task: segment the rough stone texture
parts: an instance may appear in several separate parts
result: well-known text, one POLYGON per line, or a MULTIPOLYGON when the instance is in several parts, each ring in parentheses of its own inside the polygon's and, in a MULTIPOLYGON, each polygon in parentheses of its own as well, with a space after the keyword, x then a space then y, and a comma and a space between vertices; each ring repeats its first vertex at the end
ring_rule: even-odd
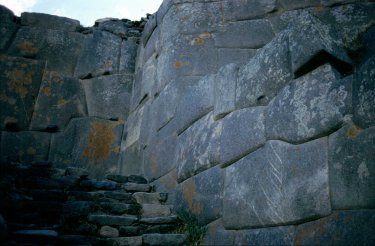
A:
POLYGON ((142 218, 153 218, 157 217, 170 216, 172 212, 171 209, 172 208, 168 205, 152 204, 142 204, 142 208, 141 212, 142 218))
POLYGON ((239 64, 248 62, 256 53, 256 49, 249 49, 229 48, 219 48, 218 51, 218 59, 217 64, 218 62, 218 68, 220 68, 228 64, 232 63, 239 64))
POLYGON ((373 210, 359 210, 357 211, 334 211, 330 216, 314 221, 299 225, 296 230, 296 234, 294 242, 295 245, 373 245, 375 242, 375 236, 373 232, 373 229, 375 225, 375 214, 373 210))
POLYGON ((126 215, 128 216, 124 216, 104 215, 89 215, 88 220, 91 222, 101 225, 110 225, 114 226, 118 225, 125 226, 130 225, 137 221, 138 220, 136 216, 126 215))
POLYGON ((264 113, 265 107, 256 107, 254 108, 247 108, 232 112, 223 119, 223 123, 222 132, 220 140, 220 163, 225 165, 230 164, 258 148, 266 142, 264 120, 264 113))
POLYGON ((122 38, 122 39, 126 39, 128 35, 127 34, 129 28, 128 24, 124 21, 116 19, 111 19, 101 19, 96 21, 95 23, 98 27, 99 30, 102 30, 116 35, 122 38))
POLYGON ((1 141, 1 162, 7 162, 12 161, 19 162, 42 161, 46 161, 48 158, 51 134, 42 132, 22 131, 24 132, 2 132, 1 141))
POLYGON ((119 170, 120 174, 127 175, 132 175, 130 174, 138 175, 142 173, 143 173, 144 168, 143 167, 143 148, 142 150, 140 146, 137 141, 136 143, 135 143, 129 147, 123 150, 121 150, 119 164, 119 170))
POLYGON ((204 225, 209 223, 219 218, 222 214, 223 192, 225 171, 217 166, 186 180, 178 185, 176 195, 174 206, 175 210, 189 211, 191 213, 197 218, 199 224, 204 225))
POLYGON ((21 14, 21 25, 26 26, 32 26, 47 29, 61 30, 68 31, 76 31, 81 23, 78 20, 70 19, 69 18, 52 15, 40 13, 33 13, 25 12, 21 14))
POLYGON ((126 183, 122 185, 123 189, 128 192, 150 192, 152 187, 150 185, 146 184, 129 183, 126 183))
POLYGON ((375 69, 375 55, 373 55, 359 68, 358 72, 354 75, 355 83, 353 83, 353 108, 354 116, 353 120, 361 127, 366 127, 375 125, 375 69))
POLYGON ((70 120, 73 118, 83 117, 87 115, 85 96, 84 91, 78 79, 64 76, 56 72, 45 72, 36 102, 30 126, 30 129, 35 130, 44 130, 50 127, 57 127, 58 130, 63 130, 70 120))
POLYGON ((65 131, 54 135, 51 142, 50 160, 58 166, 64 167, 67 165, 75 166, 89 169, 91 174, 95 177, 105 176, 106 174, 115 172, 116 170, 120 148, 120 144, 123 127, 122 123, 92 118, 80 118, 71 120, 65 131))
POLYGON ((284 227, 276 227, 256 229, 244 230, 239 231, 236 235, 234 245, 252 245, 261 246, 266 244, 271 246, 286 245, 293 245, 294 240, 295 226, 286 226, 284 227))
POLYGON ((193 124, 196 121, 205 115, 212 110, 214 102, 214 86, 216 78, 214 75, 209 75, 204 77, 195 84, 190 87, 186 90, 184 94, 179 100, 176 110, 175 119, 174 117, 175 122, 178 126, 177 133, 180 134, 193 124))
POLYGON ((1 129, 18 130, 27 130, 31 119, 35 104, 35 99, 38 94, 44 66, 44 62, 14 57, 0 56, 0 111, 1 129))
POLYGON ((7 8, 3 6, 0 6, 0 17, 1 21, 0 28, 1 39, 0 40, 0 50, 3 50, 7 48, 7 46, 11 40, 12 36, 16 30, 17 26, 15 21, 15 17, 12 11, 7 8))
POLYGON ((128 129, 125 141, 124 148, 125 149, 129 147, 138 141, 140 135, 140 131, 142 122, 142 118, 144 110, 144 106, 129 115, 128 120, 126 124, 126 129, 128 129))
POLYGON ((338 131, 329 136, 329 171, 332 208, 337 209, 375 208, 375 181, 373 177, 375 173, 375 126, 367 129, 362 129, 350 123, 338 131))
POLYGON ((238 0, 228 0, 223 2, 223 12, 224 20, 229 21, 233 21, 253 19, 259 17, 261 17, 268 13, 276 10, 277 6, 277 0, 252 0, 248 1, 238 0))
POLYGON ((234 48, 249 48, 256 49, 261 47, 270 42, 274 35, 272 28, 268 20, 250 20, 248 21, 230 22, 224 27, 225 29, 224 31, 216 33, 214 36, 215 42, 215 46, 219 47, 234 48), (238 35, 239 32, 242 35, 238 35))
POLYGON ((219 143, 222 127, 222 123, 213 121, 213 114, 211 113, 202 118, 178 137, 176 156, 175 162, 177 166, 178 181, 181 182, 186 179, 215 165, 219 163, 220 148, 219 143))
POLYGON ((207 231, 203 239, 203 245, 212 245, 223 246, 234 245, 234 240, 236 235, 236 231, 227 230, 223 227, 221 218, 207 225, 207 231))
POLYGON ((26 26, 19 29, 13 42, 8 51, 8 53, 12 55, 44 60, 48 61, 46 65, 46 70, 51 71, 56 71, 67 76, 72 76, 74 71, 75 65, 81 51, 85 36, 79 33, 48 29, 44 29, 36 27, 28 27, 26 26))
POLYGON ((160 204, 163 199, 162 195, 159 193, 153 193, 137 192, 139 193, 134 193, 134 195, 133 195, 137 202, 141 204, 160 204))
POLYGON ((87 102, 88 114, 90 116, 102 118, 107 119, 125 121, 129 113, 130 107, 130 102, 133 79, 133 75, 110 75, 108 76, 103 76, 86 80, 82 80, 82 82, 85 92, 87 102))
POLYGON ((302 142, 326 134, 339 126, 342 122, 346 114, 350 112, 351 106, 351 87, 352 77, 347 77, 340 80, 338 74, 331 66, 327 64, 300 78, 292 82, 282 90, 276 98, 269 105, 266 115, 266 127, 267 139, 278 139, 290 142, 302 142))
MULTIPOLYGON (((310 7, 318 6, 322 3, 321 2, 321 0, 280 0, 281 7, 286 10, 295 9, 305 8, 310 7)), ((322 1, 322 2, 326 2, 324 1, 322 1)))
POLYGON ((170 204, 174 202, 175 198, 175 194, 177 185, 177 172, 175 167, 172 171, 167 174, 156 180, 151 183, 155 188, 158 192, 164 192, 168 193, 168 197, 166 203, 166 204, 170 204))
POLYGON ((178 246, 179 245, 184 245, 186 239, 186 235, 182 234, 147 234, 143 235, 143 244, 146 245, 170 245, 174 245, 178 246))
POLYGON ((133 40, 129 39, 130 40, 123 40, 121 46, 121 52, 119 72, 122 73, 129 74, 133 74, 135 70, 135 64, 137 53, 138 44, 133 40))
POLYGON ((99 231, 99 235, 103 237, 109 237, 107 238, 113 237, 117 237, 119 236, 119 232, 118 229, 117 229, 113 227, 108 226, 104 226, 102 227, 101 227, 99 231))
POLYGON ((245 65, 239 69, 236 90, 236 107, 239 108, 258 105, 266 105, 290 80, 292 76, 290 69, 290 65, 288 57, 288 38, 286 33, 280 33, 279 35, 264 47, 258 51, 254 57, 245 65))
POLYGON ((219 119, 223 117, 230 112, 235 110, 236 88, 237 83, 238 71, 239 67, 235 64, 232 63, 227 65, 220 68, 216 76, 216 81, 214 85, 214 94, 215 92, 214 98, 215 102, 214 109, 215 120, 219 119))
POLYGON ((223 220, 225 228, 232 229, 272 226, 294 223, 305 220, 328 215, 331 211, 328 182, 327 138, 322 138, 300 145, 293 145, 278 141, 268 141, 265 146, 242 159, 226 169, 224 196, 223 220))
POLYGON ((79 78, 94 77, 105 74, 113 74, 119 71, 119 56, 122 42, 121 38, 110 33, 103 31, 94 31, 94 33, 85 39, 80 57, 75 70, 74 75, 79 78))
POLYGON ((134 237, 120 237, 108 239, 104 242, 104 245, 109 245, 107 246, 115 245, 132 246, 141 246, 142 244, 142 236, 138 236, 134 237))

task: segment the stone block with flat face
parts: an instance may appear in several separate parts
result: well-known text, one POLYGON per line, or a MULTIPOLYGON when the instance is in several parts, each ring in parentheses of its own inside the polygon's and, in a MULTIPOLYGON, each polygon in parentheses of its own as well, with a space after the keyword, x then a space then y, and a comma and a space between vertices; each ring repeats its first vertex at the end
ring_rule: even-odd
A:
POLYGON ((138 45, 134 40, 130 39, 126 40, 122 40, 121 47, 121 55, 120 60, 119 73, 124 74, 133 74, 135 70, 135 66, 137 53, 138 45))
POLYGON ((248 245, 261 246, 265 244, 272 246, 285 245, 293 245, 294 236, 295 232, 295 226, 282 226, 278 227, 274 227, 255 229, 241 230, 236 234, 235 241, 234 245, 248 245))
POLYGON ((85 93, 78 79, 61 75, 57 72, 44 72, 43 78, 41 86, 35 106, 30 126, 31 130, 44 130, 53 127, 57 130, 63 130, 72 118, 83 117, 87 115, 85 93))
POLYGON ((45 62, 16 57, 0 56, 0 113, 1 129, 16 130, 24 130, 28 129, 34 109, 36 99, 39 91, 44 69, 45 62))
POLYGON ((75 31, 79 28, 80 24, 81 23, 77 20, 71 19, 54 15, 47 14, 41 13, 33 13, 25 12, 21 14, 21 25, 26 26, 40 27, 41 28, 48 29, 61 30, 74 32, 75 31))
POLYGON ((322 66, 310 73, 293 81, 282 90, 274 99, 268 107, 266 115, 266 129, 267 139, 278 139, 290 142, 300 142, 326 134, 340 126, 343 121, 346 114, 350 113, 351 107, 351 94, 352 78, 351 76, 341 79, 339 75, 332 66, 327 64, 322 66))
POLYGON ((0 17, 1 21, 0 28, 1 39, 0 40, 0 50, 3 50, 7 48, 7 46, 11 40, 13 35, 16 30, 17 26, 16 24, 15 17, 12 11, 4 6, 0 6, 0 17))
POLYGON ((96 77, 101 75, 110 74, 114 74, 118 72, 119 68, 119 56, 122 42, 121 38, 115 35, 105 31, 94 31, 94 34, 87 36, 83 45, 82 51, 75 69, 74 75, 79 78, 96 77))
POLYGON ((353 124, 348 124, 329 136, 329 168, 331 197, 332 207, 335 209, 344 209, 371 208, 375 207, 375 180, 373 176, 375 173, 375 127, 363 129, 353 124))
POLYGON ((250 0, 246 1, 240 0, 227 0, 223 2, 223 15, 225 21, 233 21, 244 20, 255 19, 263 16, 268 13, 277 10, 277 0, 250 0))
POLYGON ((322 138, 299 145, 293 145, 280 141, 268 141, 265 146, 252 153, 226 168, 223 205, 223 221, 226 229, 240 229, 273 226, 296 223, 300 221, 327 216, 331 211, 329 192, 327 146, 327 138, 322 138))
POLYGON ((257 49, 253 49, 235 48, 219 48, 218 51, 218 68, 220 68, 226 65, 231 63, 240 64, 249 62, 249 61, 256 53, 257 49))
POLYGON ((209 168, 218 164, 220 156, 220 137, 222 129, 222 122, 215 122, 213 118, 213 113, 210 113, 199 120, 180 135, 178 138, 175 162, 177 166, 178 181, 181 182, 186 179, 209 168))
POLYGON ((59 167, 65 167, 70 166, 81 167, 89 170, 93 177, 103 177, 107 174, 114 173, 116 172, 120 148, 121 139, 123 128, 123 124, 119 122, 109 121, 91 117, 89 118, 79 118, 71 120, 64 132, 58 133, 53 135, 51 143, 51 147, 49 160, 51 161, 59 167))

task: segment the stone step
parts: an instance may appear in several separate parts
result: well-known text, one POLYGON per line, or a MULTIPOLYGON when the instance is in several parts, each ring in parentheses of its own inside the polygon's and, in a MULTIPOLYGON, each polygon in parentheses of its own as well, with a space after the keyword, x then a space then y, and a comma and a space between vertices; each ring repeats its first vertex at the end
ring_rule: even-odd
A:
POLYGON ((147 184, 148 182, 144 177, 136 175, 132 175, 128 176, 118 175, 111 174, 106 176, 107 179, 110 180, 120 183, 132 183, 143 184, 147 184))
POLYGON ((56 244, 59 235, 56 231, 52 230, 20 230, 14 232, 13 235, 17 242, 28 243, 53 244, 56 244))
POLYGON ((64 246, 67 245, 96 245, 97 240, 96 238, 92 236, 74 235, 63 235, 58 238, 58 245, 64 246))
POLYGON ((139 204, 160 204, 166 201, 168 197, 167 194, 168 193, 151 193, 141 192, 137 192, 133 194, 134 197, 139 204))
POLYGON ((141 212, 142 218, 158 217, 169 216, 172 214, 171 206, 169 205, 150 204, 142 204, 142 210, 141 212))
POLYGON ((154 224, 171 224, 176 223, 178 219, 177 216, 173 215, 169 216, 158 217, 146 218, 141 218, 139 222, 143 224, 151 225, 154 224))
POLYGON ((176 229, 176 225, 172 224, 160 224, 156 225, 151 225, 147 226, 142 229, 142 234, 155 233, 162 233, 160 234, 173 233, 176 229))
POLYGON ((184 234, 162 234, 155 233, 151 234, 146 234, 142 235, 143 241, 143 245, 157 246, 158 245, 162 246, 167 245, 184 245, 186 240, 186 235, 184 234))
POLYGON ((150 192, 152 188, 150 185, 146 184, 128 183, 124 183, 126 184, 122 184, 122 187, 125 191, 130 192, 150 192))
POLYGON ((93 223, 100 225, 119 226, 128 226, 133 224, 138 221, 138 218, 136 216, 128 215, 124 216, 106 215, 89 215, 88 220, 93 223))
POLYGON ((119 228, 119 232, 121 237, 128 236, 136 236, 140 235, 140 227, 138 226, 120 226, 119 228))
POLYGON ((89 180, 84 180, 80 182, 80 186, 83 190, 87 191, 104 190, 115 190, 119 188, 120 187, 117 182, 111 181, 107 181, 89 180))
POLYGON ((102 237, 108 238, 119 237, 119 230, 116 228, 109 226, 105 225, 107 226, 102 226, 99 231, 99 236, 102 237))
POLYGON ((132 237, 121 237, 106 239, 101 240, 101 245, 108 246, 114 246, 112 245, 121 246, 141 246, 142 244, 142 236, 136 236, 132 237))
POLYGON ((108 201, 115 202, 123 202, 129 204, 134 204, 137 202, 136 201, 132 194, 124 191, 118 191, 97 191, 91 192, 75 191, 71 191, 67 192, 68 198, 68 200, 83 201, 108 202, 108 201))
POLYGON ((122 214, 139 215, 141 210, 141 206, 138 204, 132 204, 104 202, 100 202, 99 204, 103 211, 104 211, 108 213, 119 215, 122 214))

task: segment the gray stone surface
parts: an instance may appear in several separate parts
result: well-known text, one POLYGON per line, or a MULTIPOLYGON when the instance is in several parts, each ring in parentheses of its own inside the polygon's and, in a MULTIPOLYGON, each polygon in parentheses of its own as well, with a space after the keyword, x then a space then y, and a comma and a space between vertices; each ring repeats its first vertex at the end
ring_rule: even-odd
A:
POLYGON ((234 241, 236 233, 236 231, 232 230, 226 230, 223 226, 222 221, 223 220, 219 219, 207 225, 207 231, 203 239, 203 245, 207 245, 223 246, 234 245, 234 241))
POLYGON ((288 55, 288 40, 287 33, 280 33, 279 35, 264 47, 258 51, 255 55, 249 62, 239 69, 236 91, 236 104, 237 108, 259 105, 267 105, 270 100, 289 82, 292 77, 288 55))
POLYGON ((4 6, 0 6, 0 19, 2 20, 0 26, 0 32, 1 36, 0 43, 0 50, 2 50, 6 49, 8 45, 12 38, 12 36, 16 30, 17 26, 14 20, 15 17, 12 11, 4 6))
POLYGON ((299 9, 303 8, 320 6, 321 2, 321 0, 280 0, 280 4, 283 9, 286 10, 295 9, 299 9))
POLYGON ((223 195, 225 171, 218 167, 214 167, 186 180, 178 185, 174 205, 174 209, 177 211, 181 210, 184 211, 188 211, 196 217, 199 224, 204 225, 209 223, 221 217, 222 213, 223 195))
POLYGON ((183 95, 179 99, 174 120, 177 125, 177 134, 180 134, 192 125, 196 121, 205 115, 212 110, 214 103, 214 85, 216 82, 216 75, 207 75, 194 84, 186 90, 185 90, 183 95))
POLYGON ((367 129, 362 129, 352 124, 348 124, 333 134, 329 138, 329 168, 331 200, 333 209, 344 209, 371 208, 375 207, 375 181, 373 177, 375 170, 375 126, 367 129))
POLYGON ((147 97, 149 98, 153 98, 154 94, 155 92, 156 94, 156 74, 157 62, 156 55, 152 55, 146 62, 143 66, 142 69, 142 81, 138 81, 141 82, 141 91, 138 99, 138 103, 139 103, 147 97))
POLYGON ((104 21, 97 20, 95 24, 97 24, 99 30, 102 30, 113 34, 122 38, 122 39, 126 39, 128 37, 129 25, 124 21, 116 19, 112 19, 108 20, 102 20, 104 21))
POLYGON ((80 81, 83 85, 86 97, 88 113, 89 117, 96 117, 115 120, 125 121, 128 116, 130 108, 130 103, 133 80, 133 75, 109 75, 80 81))
POLYGON ((143 173, 143 150, 140 145, 137 142, 125 149, 120 151, 119 169, 119 173, 123 175, 129 175, 133 174, 138 175, 143 173))
POLYGON ((75 70, 74 75, 79 78, 94 77, 105 74, 114 74, 118 72, 119 68, 119 56, 122 42, 121 38, 110 33, 103 31, 94 31, 94 33, 86 38, 75 70))
POLYGON ((202 118, 180 135, 178 138, 176 154, 176 158, 174 162, 177 166, 178 181, 180 182, 219 163, 220 149, 220 137, 223 123, 214 121, 212 112, 209 114, 202 118))
POLYGON ((4 162, 10 161, 21 162, 42 161, 46 161, 48 159, 48 155, 50 144, 51 134, 43 132, 22 131, 20 132, 7 132, 3 131, 1 138, 1 161, 4 162))
POLYGON ((169 204, 174 203, 177 184, 177 172, 175 167, 172 171, 151 183, 155 188, 158 192, 163 192, 168 193, 167 201, 164 203, 169 204))
POLYGON ((234 22, 229 23, 224 27, 224 31, 219 32, 214 35, 215 42, 215 46, 219 47, 234 48, 250 48, 255 49, 260 48, 272 40, 274 33, 270 24, 268 20, 261 19, 259 20, 253 20, 234 22), (242 35, 238 35, 239 32, 242 35))
POLYGON ((1 129, 20 130, 28 129, 34 108, 35 104, 35 99, 38 94, 42 77, 44 65, 44 62, 22 58, 1 56, 0 61, 0 113, 1 129))
POLYGON ((34 109, 30 126, 30 129, 35 130, 44 130, 51 126, 55 127, 56 126, 58 130, 63 130, 72 118, 83 117, 87 115, 85 92, 78 79, 64 76, 56 72, 44 72, 43 78, 34 109))
POLYGON ((177 216, 173 215, 169 216, 161 217, 148 218, 144 218, 140 219, 140 223, 149 224, 166 224, 173 223, 177 222, 177 216))
POLYGON ((354 75, 355 83, 353 83, 353 108, 354 116, 353 120, 361 127, 366 127, 375 125, 375 62, 375 55, 372 55, 359 69, 357 73, 354 75))
POLYGON ((143 117, 144 107, 141 107, 135 111, 130 114, 127 120, 126 124, 126 128, 124 129, 126 132, 126 137, 124 146, 124 149, 128 148, 139 140, 141 126, 143 117))
POLYGON ((158 234, 154 233, 156 234, 144 234, 143 237, 143 245, 169 245, 176 245, 176 246, 180 245, 184 245, 186 240, 186 235, 182 234, 158 234))
POLYGON ((12 55, 38 59, 47 60, 46 70, 51 71, 56 71, 67 76, 72 76, 83 44, 85 39, 84 35, 79 33, 33 27, 24 26, 19 29, 13 42, 8 51, 12 55))
POLYGON ((54 135, 51 142, 51 147, 49 159, 59 167, 73 166, 85 168, 89 169, 92 176, 95 177, 102 177, 109 173, 113 173, 116 171, 118 158, 120 149, 120 144, 123 127, 122 123, 92 118, 78 118, 70 121, 70 122, 65 131, 54 135))
POLYGON ((99 235, 102 237, 109 237, 107 238, 113 237, 117 237, 119 236, 119 232, 118 229, 117 229, 113 227, 107 226, 102 226, 99 231, 99 235))
POLYGON ((352 77, 347 77, 341 80, 336 70, 327 64, 322 66, 310 73, 292 82, 284 88, 274 100, 270 104, 267 110, 266 117, 266 131, 267 139, 278 139, 290 142, 301 142, 313 138, 324 135, 337 128, 343 121, 346 114, 350 113, 351 107, 351 89, 352 77))
POLYGON ((157 21, 156 14, 151 16, 150 16, 147 21, 145 25, 144 29, 142 33, 141 41, 144 46, 145 47, 149 39, 153 33, 153 32, 157 26, 157 21))
POLYGON ((216 76, 216 81, 214 85, 214 113, 215 121, 223 117, 230 112, 235 110, 236 88, 238 76, 238 72, 239 66, 232 63, 227 65, 220 68, 216 76))
POLYGON ((297 228, 294 243, 296 245, 369 245, 373 245, 375 242, 375 236, 372 229, 375 227, 375 214, 373 210, 364 210, 352 211, 348 211, 334 211, 330 216, 314 221, 299 225, 297 228))
POLYGON ((223 205, 223 221, 226 229, 237 229, 272 226, 295 223, 305 220, 330 215, 331 209, 329 197, 328 174, 327 138, 322 138, 299 145, 293 145, 280 141, 268 141, 265 146, 250 154, 226 169, 223 205))
POLYGON ((141 204, 160 204, 163 199, 163 198, 160 193, 153 193, 137 192, 139 193, 134 193, 133 195, 137 202, 141 204))
POLYGON ((121 47, 121 53, 119 69, 119 73, 132 74, 134 73, 135 69, 135 65, 137 53, 138 45, 134 40, 130 39, 126 40, 122 40, 121 47))
POLYGON ((33 13, 25 12, 21 14, 21 25, 26 26, 41 27, 39 28, 50 29, 58 30, 71 31, 76 31, 80 25, 80 22, 77 20, 67 18, 48 14, 38 13, 33 13))
POLYGON ((142 208, 141 213, 142 218, 155 218, 159 217, 170 216, 172 212, 171 208, 172 207, 168 205, 154 204, 142 204, 142 208))
POLYGON ((122 187, 125 191, 130 192, 150 192, 152 187, 148 184, 144 184, 130 183, 126 183, 122 185, 122 187))
POLYGON ((132 237, 120 237, 108 239, 104 242, 102 243, 107 246, 115 245, 132 246, 141 246, 142 244, 142 236, 136 236, 132 237))
POLYGON ((260 147, 266 142, 265 131, 265 119, 264 115, 265 107, 256 107, 254 108, 247 108, 232 112, 223 119, 222 133, 220 139, 220 163, 224 165, 232 163, 260 147))
POLYGON ((103 215, 89 215, 88 218, 89 221, 100 225, 105 225, 114 226, 118 225, 123 226, 127 226, 132 224, 138 220, 136 216, 129 215, 125 216, 104 215, 103 215))
POLYGON ((294 240, 295 228, 294 226, 286 226, 282 227, 276 227, 256 229, 244 230, 240 230, 236 235, 234 245, 248 245, 261 246, 266 244, 271 246, 286 245, 293 245, 294 240))
POLYGON ((267 13, 275 11, 277 8, 277 0, 252 0, 248 1, 238 0, 228 0, 223 2, 223 12, 224 20, 229 21, 233 21, 253 19, 260 17, 262 17, 267 13))
POLYGON ((156 28, 153 32, 147 43, 146 47, 143 50, 143 52, 139 52, 139 57, 140 61, 146 61, 154 54, 158 55, 159 54, 162 47, 161 46, 160 38, 161 36, 160 28, 156 28))
POLYGON ((218 59, 217 64, 218 62, 218 68, 220 68, 228 64, 233 63, 237 64, 246 63, 255 55, 257 50, 256 49, 252 49, 232 48, 219 48, 218 51, 218 59))

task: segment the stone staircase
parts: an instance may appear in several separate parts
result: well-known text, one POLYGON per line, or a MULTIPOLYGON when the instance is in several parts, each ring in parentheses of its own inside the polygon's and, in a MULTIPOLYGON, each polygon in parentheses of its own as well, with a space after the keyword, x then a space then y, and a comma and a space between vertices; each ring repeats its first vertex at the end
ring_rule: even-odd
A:
POLYGON ((87 172, 78 168, 69 168, 65 170, 53 168, 50 162, 35 162, 28 164, 14 163, 1 165, 0 182, 0 212, 8 223, 8 238, 4 245, 184 245, 186 240, 185 234, 176 233, 178 218, 173 213, 173 208, 165 203, 167 199, 167 194, 154 192, 153 187, 149 185, 146 179, 140 176, 133 176, 109 175, 103 180, 90 179, 87 172))

